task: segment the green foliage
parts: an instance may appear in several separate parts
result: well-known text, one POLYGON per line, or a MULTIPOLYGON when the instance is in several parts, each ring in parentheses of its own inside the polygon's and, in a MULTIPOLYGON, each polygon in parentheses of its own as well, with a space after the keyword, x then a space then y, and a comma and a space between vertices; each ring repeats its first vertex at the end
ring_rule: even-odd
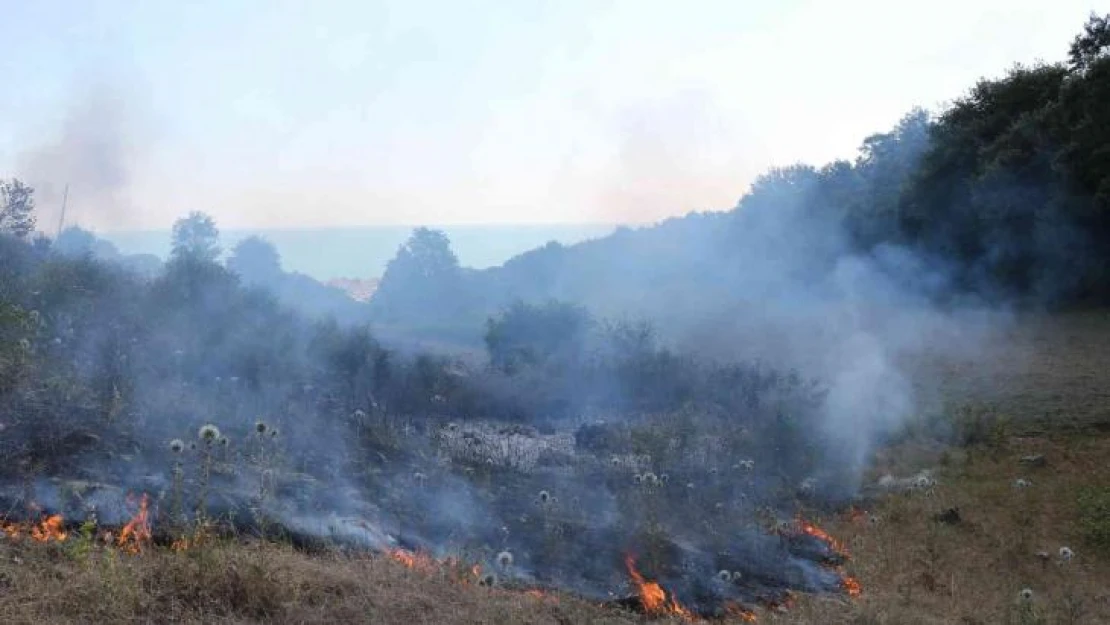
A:
POLYGON ((187 259, 202 262, 214 262, 218 257, 221 251, 219 243, 219 232, 212 217, 199 211, 194 211, 187 216, 176 221, 173 226, 172 237, 171 257, 176 260, 187 259))
POLYGON ((485 341, 491 364, 505 373, 512 374, 522 369, 550 362, 556 359, 575 359, 579 357, 589 330, 593 322, 586 310, 581 307, 552 300, 542 305, 533 305, 518 301, 498 316, 488 320, 485 341))
POLYGON ((1078 498, 1078 522, 1081 534, 1086 543, 1104 553, 1110 553, 1110 487, 1104 486, 1089 487, 1081 491, 1078 498))
POLYGON ((1072 66, 1080 71, 1086 69, 1099 58, 1104 58, 1107 51, 1110 47, 1110 15, 1102 16, 1092 13, 1084 27, 1084 31, 1074 39, 1069 51, 1069 59, 1072 66))
POLYGON ((463 273, 446 235, 440 231, 421 227, 414 230, 408 240, 399 248, 395 257, 388 264, 370 305, 378 320, 389 322, 404 320, 408 323, 449 318, 458 313, 462 304, 462 283, 463 273))
POLYGON ((226 263, 227 268, 240 276, 249 283, 265 285, 275 285, 282 275, 281 258, 274 245, 262 237, 252 236, 244 239, 236 245, 226 263))

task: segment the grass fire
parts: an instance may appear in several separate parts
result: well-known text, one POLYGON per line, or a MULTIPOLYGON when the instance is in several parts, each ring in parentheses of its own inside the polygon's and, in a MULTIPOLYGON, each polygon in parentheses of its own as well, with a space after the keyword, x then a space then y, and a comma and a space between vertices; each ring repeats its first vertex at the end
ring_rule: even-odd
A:
POLYGON ((914 11, 901 7, 760 6, 711 0, 712 8, 664 3, 510 3, 481 10, 357 2, 326 9, 282 3, 256 12, 209 2, 107 11, 96 3, 12 3, 0 25, 8 56, 0 130, 0 623, 392 623, 962 625, 1110 624, 1110 210, 1110 15, 1015 8, 914 11), (1016 56, 987 79, 1000 49, 1016 56), (789 164, 807 153, 830 161, 789 164))

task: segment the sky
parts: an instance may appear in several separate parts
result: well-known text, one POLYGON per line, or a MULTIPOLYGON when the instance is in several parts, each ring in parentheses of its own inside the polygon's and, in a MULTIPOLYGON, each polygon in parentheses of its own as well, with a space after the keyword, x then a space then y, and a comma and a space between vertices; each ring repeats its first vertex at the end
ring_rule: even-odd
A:
POLYGON ((1091 11, 1110 12, 1096 2, 1006 0, 910 2, 855 0, 835 2, 710 0, 418 1, 332 0, 328 2, 205 0, 186 2, 1 0, 0 177, 19 176, 39 189, 40 225, 55 224, 65 184, 69 185, 67 221, 100 231, 163 229, 191 209, 209 212, 223 228, 301 228, 413 224, 647 223, 693 211, 729 209, 758 174, 772 166, 852 157, 864 136, 887 129, 915 105, 935 110, 962 94, 979 78, 999 76, 1016 62, 1060 61, 1091 11))

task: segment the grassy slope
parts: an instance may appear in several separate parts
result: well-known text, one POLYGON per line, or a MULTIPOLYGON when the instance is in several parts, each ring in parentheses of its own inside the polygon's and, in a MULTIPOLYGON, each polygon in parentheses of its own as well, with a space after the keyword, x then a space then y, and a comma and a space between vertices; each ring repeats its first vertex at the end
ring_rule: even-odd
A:
MULTIPOLYGON (((821 519, 823 526, 846 543, 853 556, 849 570, 861 580, 865 593, 858 599, 803 597, 787 612, 760 613, 761 623, 1110 623, 1110 555, 1083 542, 1079 525, 1078 493, 1085 487, 1110 488, 1110 365, 1110 315, 1087 313, 1054 318, 1029 318, 973 359, 940 367, 953 399, 986 402, 1015 421, 987 446, 944 450, 922 438, 878 453, 873 470, 904 475, 923 467, 939 467, 938 486, 931 495, 888 495, 867 511, 877 517, 821 519), (1037 551, 1055 552, 1065 544, 1078 553, 1067 565, 1039 559, 1037 551), (931 518, 948 507, 958 507, 963 522, 952 526, 931 518), (1034 469, 1019 464, 1020 456, 1043 452, 1048 466, 1034 469), (1033 603, 1018 605, 1018 592, 1026 586, 1034 591, 1033 603), (1016 490, 1012 482, 1022 476, 1033 486, 1016 490)), ((516 592, 453 584, 437 574, 420 574, 383 558, 306 555, 282 546, 220 546, 184 554, 156 552, 134 558, 97 550, 87 558, 74 558, 59 547, 0 541, 0 623, 96 622, 469 623, 621 623, 641 621, 641 617, 564 597, 539 599, 516 592)))

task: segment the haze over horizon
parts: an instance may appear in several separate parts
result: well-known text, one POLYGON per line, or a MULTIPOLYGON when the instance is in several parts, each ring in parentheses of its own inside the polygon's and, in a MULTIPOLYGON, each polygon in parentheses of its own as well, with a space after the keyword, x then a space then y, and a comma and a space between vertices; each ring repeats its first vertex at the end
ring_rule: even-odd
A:
POLYGON ((69 222, 102 232, 164 229, 189 210, 205 210, 225 229, 312 228, 414 224, 518 224, 647 223, 693 211, 731 209, 755 176, 771 166, 851 157, 864 136, 888 127, 915 105, 935 108, 960 95, 979 77, 1001 75, 1012 63, 1061 60, 1076 27, 1094 8, 1087 2, 1045 2, 905 3, 854 1, 835 6, 803 0, 757 6, 726 2, 699 3, 697 12, 664 2, 594 2, 483 4, 342 1, 324 10, 296 2, 207 1, 157 6, 120 0, 89 4, 70 1, 5 2, 0 36, 15 53, 0 61, 7 83, 0 97, 0 171, 23 178, 38 189, 41 229, 53 232, 63 184, 70 184, 69 222))

